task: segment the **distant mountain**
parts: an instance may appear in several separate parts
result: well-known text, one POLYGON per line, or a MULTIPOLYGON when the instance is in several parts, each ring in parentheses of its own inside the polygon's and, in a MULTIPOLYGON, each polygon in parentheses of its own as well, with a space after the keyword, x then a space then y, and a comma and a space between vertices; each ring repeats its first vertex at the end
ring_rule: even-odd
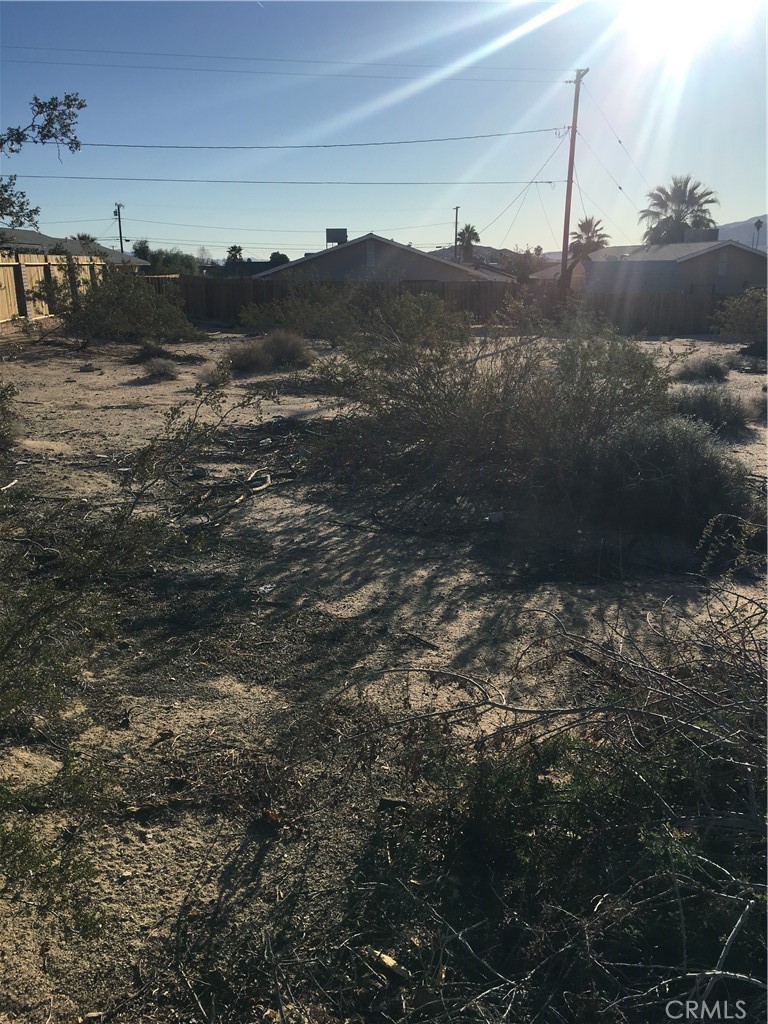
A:
POLYGON ((763 222, 760 232, 758 249, 765 250, 768 239, 768 214, 763 213, 742 221, 718 225, 719 235, 719 240, 734 240, 751 247, 755 245, 757 234, 754 223, 759 219, 763 222))

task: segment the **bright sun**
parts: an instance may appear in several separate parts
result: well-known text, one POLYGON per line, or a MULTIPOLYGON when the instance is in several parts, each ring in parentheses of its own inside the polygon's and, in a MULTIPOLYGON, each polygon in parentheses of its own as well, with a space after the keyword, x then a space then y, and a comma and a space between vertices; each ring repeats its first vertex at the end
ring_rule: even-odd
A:
POLYGON ((690 62, 699 52, 718 39, 744 29, 764 6, 764 0, 619 0, 619 22, 626 36, 631 40, 639 58, 649 63, 660 64, 671 73, 684 73, 690 62))

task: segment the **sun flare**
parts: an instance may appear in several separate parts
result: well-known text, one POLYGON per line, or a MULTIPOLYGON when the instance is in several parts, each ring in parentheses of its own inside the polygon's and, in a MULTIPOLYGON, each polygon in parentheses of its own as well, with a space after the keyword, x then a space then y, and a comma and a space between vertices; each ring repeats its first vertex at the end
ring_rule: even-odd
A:
POLYGON ((639 0, 618 0, 620 28, 631 41, 639 59, 651 64, 659 64, 672 73, 684 73, 692 59, 719 39, 738 33, 753 21, 756 14, 765 7, 762 0, 639 0))

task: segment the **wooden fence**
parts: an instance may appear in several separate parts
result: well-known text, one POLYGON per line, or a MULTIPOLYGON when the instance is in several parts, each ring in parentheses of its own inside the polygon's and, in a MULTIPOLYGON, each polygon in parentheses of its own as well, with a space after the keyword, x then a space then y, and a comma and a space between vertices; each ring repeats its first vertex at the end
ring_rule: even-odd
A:
MULTIPOLYGON (((581 296, 587 309, 617 325, 623 334, 641 334, 682 337, 712 332, 711 318, 724 296, 705 296, 680 293, 630 293, 624 294, 586 293, 581 296)), ((550 315, 560 306, 560 298, 556 289, 547 288, 536 293, 537 303, 545 316, 550 315)))
POLYGON ((19 317, 35 320, 53 315, 43 295, 46 285, 63 283, 79 294, 102 278, 108 264, 98 257, 42 254, 21 254, 0 252, 0 324, 6 324, 19 317))
MULTIPOLYGON (((680 336, 711 332, 710 319, 722 297, 666 293, 615 294, 591 294, 583 296, 586 307, 616 324, 623 333, 680 336)), ((224 278, 184 275, 147 276, 147 279, 160 294, 180 295, 186 315, 193 320, 236 323, 243 307, 251 303, 264 304, 291 293, 292 287, 288 282, 236 277, 224 278)), ((513 283, 485 281, 462 282, 402 282, 395 287, 401 292, 431 292, 443 299, 451 309, 469 312, 478 322, 486 321, 502 306, 505 300, 520 294, 520 288, 513 283)), ((558 293, 547 288, 532 294, 543 315, 551 316, 560 305, 558 293)))
MULTIPOLYGON (((159 275, 146 278, 160 294, 181 296, 186 315, 192 319, 228 323, 236 323, 242 309, 249 304, 265 304, 291 293, 295 287, 287 282, 238 277, 224 278, 184 275, 159 275)), ((479 320, 485 320, 503 305, 505 299, 516 294, 519 289, 515 283, 488 281, 447 282, 406 282, 391 286, 402 292, 418 293, 427 292, 437 294, 453 309, 470 313, 479 320)))

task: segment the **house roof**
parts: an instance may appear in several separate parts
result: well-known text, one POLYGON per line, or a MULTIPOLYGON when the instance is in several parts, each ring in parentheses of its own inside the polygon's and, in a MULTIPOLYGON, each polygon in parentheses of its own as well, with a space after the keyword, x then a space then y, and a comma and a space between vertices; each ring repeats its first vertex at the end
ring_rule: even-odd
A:
MULTIPOLYGON (((539 271, 529 275, 529 279, 533 279, 541 281, 559 281, 561 273, 561 262, 553 263, 539 271)), ((570 260, 567 265, 567 271, 574 271, 577 267, 585 262, 585 258, 579 257, 580 258, 570 260)))
POLYGON ((96 243, 86 248, 75 238, 57 238, 32 230, 0 227, 0 241, 8 247, 21 251, 47 251, 53 248, 59 248, 72 255, 90 255, 102 257, 108 263, 126 263, 137 266, 150 266, 148 262, 128 253, 122 253, 96 243))
POLYGON ((671 243, 655 245, 608 246, 591 253, 588 259, 592 262, 600 263, 617 262, 683 262, 726 247, 732 247, 765 257, 765 253, 733 240, 719 240, 721 241, 671 243))
POLYGON ((529 275, 529 279, 533 279, 545 281, 549 280, 554 281, 560 278, 561 266, 561 262, 553 263, 539 271, 533 273, 529 275))
POLYGON ((507 276, 499 274, 491 278, 493 271, 483 272, 429 254, 414 248, 383 237, 371 232, 333 247, 280 265, 255 276, 259 278, 264 278, 295 267, 307 265, 314 261, 321 260, 330 254, 342 249, 351 247, 364 241, 373 240, 391 247, 411 254, 415 253, 420 257, 443 267, 447 264, 465 274, 468 278, 476 280, 508 280, 507 276))

